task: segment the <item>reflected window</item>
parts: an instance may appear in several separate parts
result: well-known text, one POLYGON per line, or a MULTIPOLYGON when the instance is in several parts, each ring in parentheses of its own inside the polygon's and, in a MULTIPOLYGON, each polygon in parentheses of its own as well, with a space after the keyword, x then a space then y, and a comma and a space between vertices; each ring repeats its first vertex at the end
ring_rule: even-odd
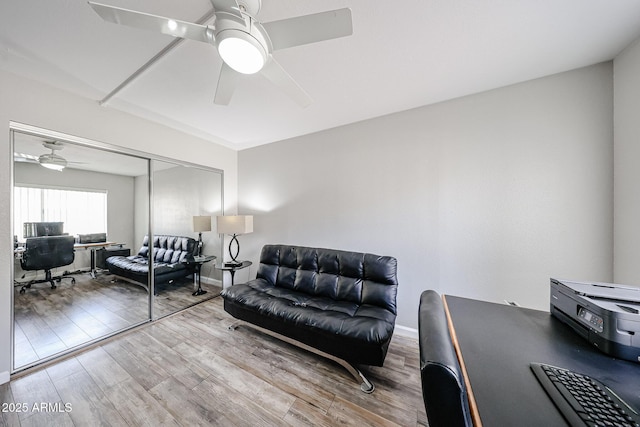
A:
POLYGON ((23 224, 31 222, 64 222, 64 232, 72 235, 96 233, 107 233, 107 191, 64 189, 20 186, 16 186, 14 190, 14 229, 17 236, 20 241, 24 240, 23 231, 23 224))

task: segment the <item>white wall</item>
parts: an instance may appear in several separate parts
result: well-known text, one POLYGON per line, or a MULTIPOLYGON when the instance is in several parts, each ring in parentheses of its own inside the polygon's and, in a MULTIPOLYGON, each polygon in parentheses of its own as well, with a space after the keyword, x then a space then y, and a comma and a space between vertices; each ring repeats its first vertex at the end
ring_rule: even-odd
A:
POLYGON ((237 153, 224 147, 106 107, 100 107, 96 101, 88 100, 0 70, 0 146, 5 147, 4 155, 0 155, 0 198, 3 208, 0 212, 0 243, 0 283, 6 284, 0 287, 0 383, 7 380, 10 369, 10 346, 12 286, 10 268, 13 258, 13 242, 9 211, 11 190, 9 173, 13 156, 9 148, 9 122, 14 121, 81 137, 216 168, 224 170, 225 209, 235 210, 237 189, 237 153))
POLYGON ((525 306, 548 310, 550 277, 608 281, 612 280, 613 178, 612 63, 606 63, 435 105, 428 106, 239 152, 239 212, 245 214, 254 213, 254 233, 241 237, 243 257, 257 262, 261 246, 267 243, 283 243, 361 251, 397 257, 399 270, 398 325, 416 328, 419 294, 426 289, 491 301, 514 300, 525 306))
POLYGON ((640 257, 640 39, 617 56, 614 62, 615 101, 614 105, 615 115, 614 125, 615 141, 614 149, 615 167, 615 191, 614 204, 615 208, 614 249, 614 282, 640 286, 640 268, 638 268, 640 257))

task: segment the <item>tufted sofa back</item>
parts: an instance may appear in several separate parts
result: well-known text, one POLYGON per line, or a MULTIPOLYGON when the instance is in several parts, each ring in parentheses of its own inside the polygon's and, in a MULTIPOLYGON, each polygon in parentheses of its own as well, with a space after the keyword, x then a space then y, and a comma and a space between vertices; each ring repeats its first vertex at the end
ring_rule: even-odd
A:
POLYGON ((262 278, 277 287, 288 288, 315 296, 322 296, 336 300, 347 301, 362 305, 367 304, 384 308, 396 315, 397 275, 397 261, 394 257, 336 250, 284 245, 265 245, 262 250, 257 274, 257 278, 262 278))
MULTIPOLYGON (((154 262, 172 264, 179 263, 187 261, 191 261, 196 254, 197 250, 197 243, 195 239, 188 237, 165 235, 154 235, 153 241, 154 255, 154 262)), ((149 254, 149 236, 144 236, 143 245, 139 250, 138 255, 148 258, 149 254)))

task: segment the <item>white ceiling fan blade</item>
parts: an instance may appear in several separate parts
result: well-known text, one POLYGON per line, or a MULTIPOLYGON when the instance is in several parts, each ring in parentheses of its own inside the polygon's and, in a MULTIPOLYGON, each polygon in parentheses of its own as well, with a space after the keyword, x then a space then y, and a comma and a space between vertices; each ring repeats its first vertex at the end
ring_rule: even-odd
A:
POLYGON ((241 18, 242 18, 242 14, 240 12, 239 6, 236 0, 210 0, 213 6, 216 11, 224 11, 232 13, 241 18))
POLYGON ((282 49, 352 35, 353 33, 351 9, 347 8, 341 9, 270 22, 261 24, 266 30, 273 45, 274 50, 282 49))
POLYGON ((274 58, 270 58, 260 72, 281 90, 303 108, 311 104, 312 100, 311 98, 304 90, 282 67, 274 58))
POLYGON ((239 73, 236 72, 223 62, 223 63, 219 77, 214 99, 214 103, 220 105, 228 105, 235 90, 239 73))
POLYGON ((14 152, 14 161, 19 162, 26 162, 37 163, 38 159, 38 156, 34 156, 34 155, 16 152, 14 152))
POLYGON ((159 32, 176 37, 211 43, 213 39, 213 33, 209 30, 207 26, 169 18, 97 3, 89 1, 89 3, 96 13, 106 21, 131 27, 159 32))

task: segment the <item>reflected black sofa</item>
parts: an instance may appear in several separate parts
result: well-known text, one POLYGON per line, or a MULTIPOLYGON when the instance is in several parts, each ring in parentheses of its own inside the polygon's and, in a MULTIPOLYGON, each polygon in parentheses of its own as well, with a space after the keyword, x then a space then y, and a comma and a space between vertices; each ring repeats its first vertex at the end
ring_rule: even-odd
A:
MULTIPOLYGON (((165 235, 154 235, 153 240, 154 255, 153 266, 155 284, 161 284, 193 274, 195 270, 194 257, 197 252, 197 241, 189 237, 165 235)), ((110 273, 137 282, 146 286, 148 282, 149 266, 149 239, 146 235, 142 245, 137 255, 127 256, 109 256, 105 261, 106 266, 110 273)))
POLYGON ((326 249, 281 245, 265 245, 262 250, 256 278, 244 284, 237 284, 226 289, 221 294, 224 299, 224 309, 234 317, 258 327, 262 331, 332 359, 346 368, 358 381, 363 381, 362 391, 373 392, 373 386, 353 364, 382 366, 384 361, 393 332, 396 318, 397 262, 393 257, 326 249))

